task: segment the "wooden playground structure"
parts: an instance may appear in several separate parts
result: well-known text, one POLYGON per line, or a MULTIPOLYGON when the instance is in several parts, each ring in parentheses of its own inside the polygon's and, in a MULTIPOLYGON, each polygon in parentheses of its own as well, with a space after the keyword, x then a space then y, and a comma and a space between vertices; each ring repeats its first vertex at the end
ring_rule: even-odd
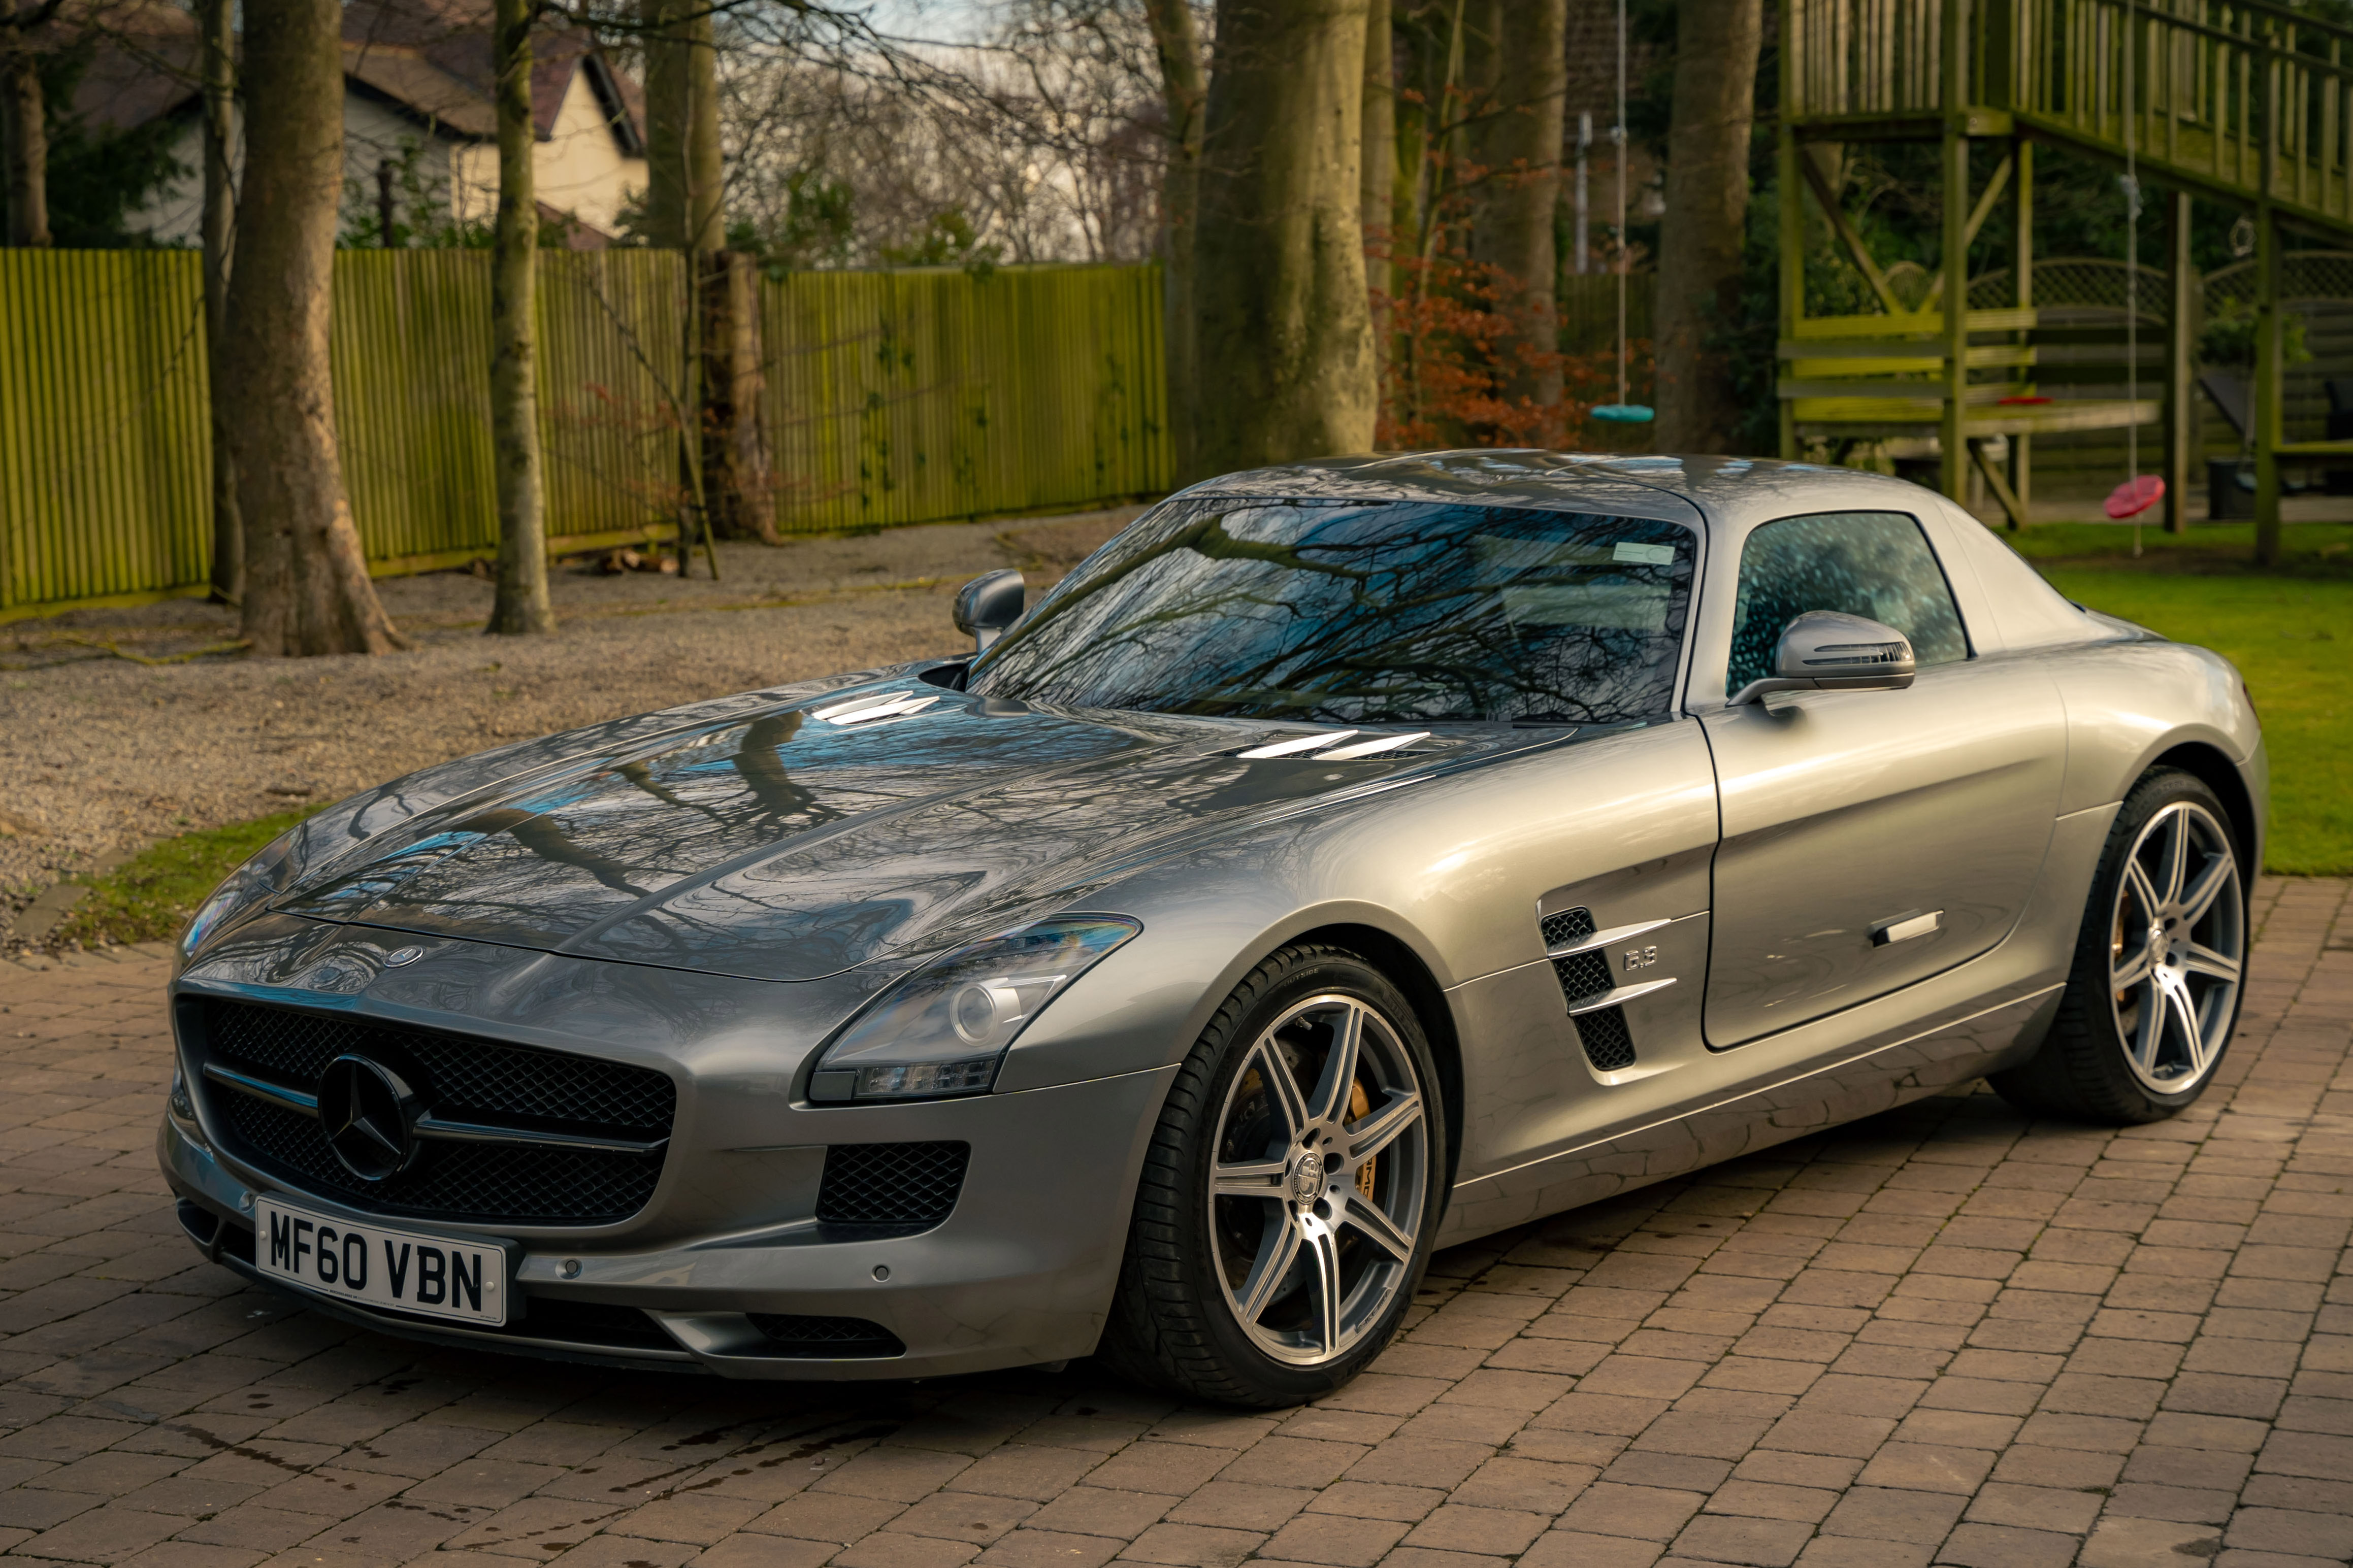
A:
POLYGON ((2353 240, 2353 31, 2269 0, 1783 0, 1779 132, 1780 449, 1791 458, 1809 442, 1935 437, 1943 492, 1961 500, 1973 466, 2016 527, 2024 523, 2033 437, 2074 431, 2158 428, 2165 527, 2185 529, 2194 447, 2194 332, 2200 304, 2189 249, 2191 196, 2238 207, 2253 222, 2255 352, 2248 421, 2259 560, 2278 558, 2283 461, 2353 457, 2353 440, 2284 441, 2281 263, 2292 235, 2341 247, 2353 240), (2164 299, 2149 354, 2084 343, 2081 324, 2035 304, 2034 152, 2041 142, 2134 171, 2164 219, 2166 265, 2140 268, 2127 317, 2156 284, 2164 299), (1883 141, 1940 144, 1941 268, 1908 302, 1852 222, 1819 153, 1883 141), (1877 313, 1809 317, 1805 291, 1809 198, 1881 308, 1877 313), (2014 214, 2015 254, 2000 304, 1984 300, 1984 287, 1946 288, 1945 279, 1968 279, 1968 246, 2005 199, 2014 214), (2045 395, 2036 372, 2098 355, 2130 359, 2146 395, 2045 395), (2000 160, 1972 190, 1971 145, 1990 142, 2000 160))

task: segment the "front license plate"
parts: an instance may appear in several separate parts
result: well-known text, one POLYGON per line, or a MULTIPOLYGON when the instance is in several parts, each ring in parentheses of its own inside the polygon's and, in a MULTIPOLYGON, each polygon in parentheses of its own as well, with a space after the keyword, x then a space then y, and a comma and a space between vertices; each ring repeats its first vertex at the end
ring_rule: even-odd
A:
POLYGON ((414 1313, 500 1327, 508 1321, 505 1249, 432 1235, 352 1223, 292 1207, 266 1196, 257 1196, 256 1260, 263 1274, 320 1295, 414 1313))

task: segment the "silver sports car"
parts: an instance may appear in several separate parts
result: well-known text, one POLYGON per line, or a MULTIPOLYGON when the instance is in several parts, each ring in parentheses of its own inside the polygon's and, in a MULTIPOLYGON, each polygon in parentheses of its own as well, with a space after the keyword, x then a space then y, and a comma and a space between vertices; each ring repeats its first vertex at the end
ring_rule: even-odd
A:
POLYGON ((1982 1078, 2036 1112, 2116 1122, 2162 1118, 2197 1098, 2226 1050, 2239 1004, 2267 790, 2258 719, 2228 662, 2067 603, 1965 512, 1909 483, 1800 464, 1487 451, 1323 462, 1224 477, 1157 506, 1030 605, 1009 572, 968 584, 957 608, 977 652, 710 701, 512 746, 414 774, 317 815, 236 872, 191 922, 173 992, 179 1063, 158 1148, 189 1237, 211 1258, 347 1319, 427 1341, 758 1378, 905 1378, 1100 1356, 1132 1375, 1211 1400, 1278 1406, 1332 1390, 1390 1337, 1431 1251, 1982 1078))

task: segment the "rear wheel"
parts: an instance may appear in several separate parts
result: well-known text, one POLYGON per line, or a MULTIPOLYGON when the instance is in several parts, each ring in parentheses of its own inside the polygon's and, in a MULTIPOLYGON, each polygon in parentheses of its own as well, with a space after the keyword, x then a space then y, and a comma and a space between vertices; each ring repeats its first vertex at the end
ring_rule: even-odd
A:
POLYGON ((1103 1355, 1128 1375, 1196 1397, 1264 1407, 1297 1404, 1337 1388, 1385 1347, 1421 1278, 1440 1204, 1442 1163, 1430 1053, 1411 1008, 1393 984, 1359 957, 1335 949, 1301 945, 1271 955, 1229 997, 1178 1071, 1148 1154, 1103 1355))
POLYGON ((2031 1061, 1991 1078, 1997 1091, 2024 1109, 2103 1122, 2148 1122, 2172 1114, 2199 1098, 2224 1057, 2237 1017, 2250 938, 2245 881, 2227 814, 2209 786, 2189 773, 2161 768, 2146 775, 2126 798, 2110 834, 2094 885, 2067 988, 2050 1036, 2031 1061))

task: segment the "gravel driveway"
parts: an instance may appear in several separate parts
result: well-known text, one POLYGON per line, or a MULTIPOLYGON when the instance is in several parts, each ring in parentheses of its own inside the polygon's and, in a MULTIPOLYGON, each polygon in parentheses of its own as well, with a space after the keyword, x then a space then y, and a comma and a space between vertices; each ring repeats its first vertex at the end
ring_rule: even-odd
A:
POLYGON ((954 589, 976 573, 1018 564, 1036 586, 1051 581, 1140 510, 1134 508, 1049 520, 926 527, 797 541, 782 547, 723 545, 721 581, 634 573, 610 577, 565 567, 553 576, 560 628, 552 637, 490 639, 478 635, 491 601, 491 583, 457 572, 380 583, 386 608, 417 647, 402 655, 284 660, 209 656, 158 666, 136 661, 190 653, 235 637, 234 612, 190 600, 122 611, 87 611, 0 628, 0 929, 43 888, 105 856, 191 829, 245 821, 308 802, 326 802, 415 769, 512 740, 737 690, 951 651, 966 645, 949 620, 954 589))

